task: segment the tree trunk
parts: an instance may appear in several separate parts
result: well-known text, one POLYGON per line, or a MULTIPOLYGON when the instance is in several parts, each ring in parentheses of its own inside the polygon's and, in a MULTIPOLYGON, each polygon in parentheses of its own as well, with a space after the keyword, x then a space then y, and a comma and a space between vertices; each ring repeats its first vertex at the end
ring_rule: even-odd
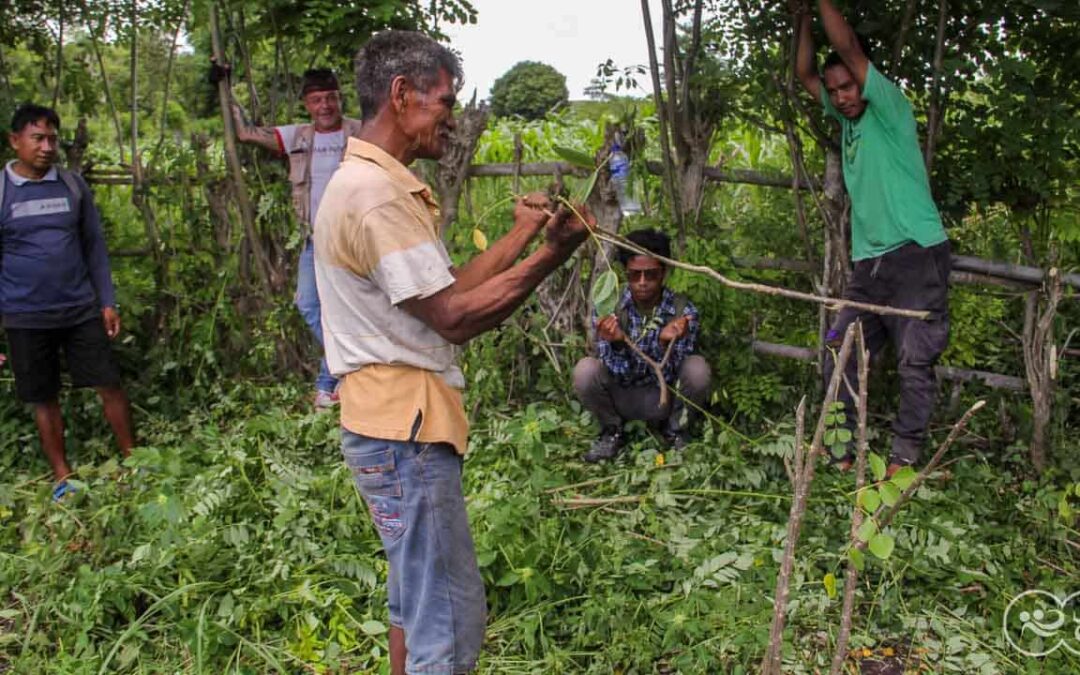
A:
MULTIPOLYGON (((224 140, 226 157, 230 170, 233 187, 247 242, 247 251, 253 255, 255 271, 262 291, 268 296, 273 292, 274 284, 270 276, 270 263, 259 239, 255 224, 255 211, 247 187, 237 149, 233 118, 230 112, 231 97, 227 80, 223 78, 218 84, 219 101, 224 127, 224 140)), ((220 31, 218 11, 217 4, 211 4, 210 16, 212 47, 215 58, 220 65, 226 63, 220 31)))
MULTIPOLYGON (((848 232, 849 228, 849 203, 843 180, 841 155, 839 149, 831 144, 825 147, 826 158, 823 188, 822 214, 824 219, 824 255, 822 261, 821 287, 817 293, 833 297, 842 297, 845 289, 850 263, 848 232)), ((836 317, 836 313, 823 306, 819 310, 819 349, 818 368, 820 373, 825 357, 826 334, 836 317)))
POLYGON ((665 105, 663 97, 663 88, 661 84, 659 63, 656 54, 656 46, 648 0, 641 0, 642 11, 649 56, 650 72, 653 85, 653 94, 659 128, 664 174, 664 184, 671 203, 671 209, 672 215, 681 230, 680 218, 683 210, 679 207, 679 193, 676 188, 675 167, 676 162, 671 147, 671 141, 668 128, 671 121, 665 111, 665 105))
POLYGON ((445 153, 438 163, 434 181, 442 213, 441 220, 442 233, 446 233, 458 216, 459 200, 463 187, 469 175, 469 170, 478 140, 485 130, 489 112, 487 106, 482 103, 478 106, 474 95, 473 100, 465 107, 457 118, 457 124, 445 153))
POLYGON ((1025 370, 1033 405, 1032 436, 1029 452, 1033 466, 1037 472, 1042 473, 1046 466, 1048 448, 1050 440, 1050 425, 1056 388, 1057 364, 1057 347, 1054 340, 1054 323, 1062 289, 1058 270, 1052 267, 1048 272, 1044 300, 1040 303, 1040 291, 1030 291, 1025 298, 1024 326, 1022 336, 1025 370))
POLYGON ((80 117, 77 124, 72 144, 65 149, 65 163, 67 168, 76 173, 83 173, 84 169, 83 162, 89 139, 86 118, 80 117))

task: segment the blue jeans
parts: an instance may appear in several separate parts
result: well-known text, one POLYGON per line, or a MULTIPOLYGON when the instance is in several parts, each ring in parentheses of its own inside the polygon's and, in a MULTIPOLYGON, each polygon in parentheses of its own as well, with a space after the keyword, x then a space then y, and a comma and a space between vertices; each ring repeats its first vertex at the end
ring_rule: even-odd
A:
MULTIPOLYGON (((321 308, 316 281, 313 242, 309 236, 299 259, 295 300, 295 304, 302 317, 309 327, 322 349, 324 343, 321 319, 321 308)), ((320 366, 316 381, 316 388, 321 391, 334 392, 337 386, 337 380, 329 372, 325 357, 320 359, 320 366)))
POLYGON ((482 646, 486 621, 486 598, 471 537, 461 483, 462 459, 449 444, 393 441, 370 438, 342 429, 343 456, 367 505, 389 561, 388 598, 390 624, 404 630, 407 653, 406 673, 433 673, 449 675, 472 671, 482 646))

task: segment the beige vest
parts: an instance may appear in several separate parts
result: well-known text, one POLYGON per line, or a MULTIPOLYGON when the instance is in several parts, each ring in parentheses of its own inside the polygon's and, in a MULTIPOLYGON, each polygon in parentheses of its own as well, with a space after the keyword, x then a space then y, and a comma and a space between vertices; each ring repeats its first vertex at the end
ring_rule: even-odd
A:
MULTIPOLYGON (((292 202, 294 210, 302 228, 302 233, 305 237, 310 234, 312 225, 310 210, 312 149, 315 130, 312 124, 299 125, 294 138, 293 147, 284 149, 289 162, 289 178, 292 188, 292 202)), ((343 118, 342 127, 347 140, 350 137, 359 137, 362 121, 349 118, 343 118)))

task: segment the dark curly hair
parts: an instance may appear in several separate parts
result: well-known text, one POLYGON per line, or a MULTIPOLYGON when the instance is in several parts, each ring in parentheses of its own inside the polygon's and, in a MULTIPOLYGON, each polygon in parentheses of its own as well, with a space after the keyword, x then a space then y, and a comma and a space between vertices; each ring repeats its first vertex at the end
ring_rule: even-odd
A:
MULTIPOLYGON (((655 229, 643 229, 630 232, 625 238, 640 247, 664 258, 671 258, 671 252, 670 239, 668 235, 655 229)), ((631 258, 640 255, 630 250, 619 248, 617 256, 618 261, 625 267, 631 258)))
POLYGON ((452 78, 455 90, 461 87, 463 76, 462 66, 457 56, 447 48, 424 34, 410 31, 388 30, 374 35, 357 53, 354 60, 355 83, 364 120, 371 120, 389 99, 391 83, 396 76, 404 76, 416 87, 422 91, 426 91, 437 82, 440 70, 445 70, 452 78))
POLYGON ((52 108, 31 103, 24 103, 17 108, 13 115, 11 123, 11 132, 18 134, 27 126, 43 120, 50 124, 58 130, 60 129, 60 120, 56 111, 52 108))

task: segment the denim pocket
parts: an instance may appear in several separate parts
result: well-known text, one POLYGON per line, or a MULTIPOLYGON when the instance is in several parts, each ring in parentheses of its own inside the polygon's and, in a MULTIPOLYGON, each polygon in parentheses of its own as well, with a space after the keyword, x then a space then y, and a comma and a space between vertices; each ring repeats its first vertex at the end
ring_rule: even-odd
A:
POLYGON ((396 466, 394 448, 390 447, 372 452, 354 453, 346 451, 343 458, 353 475, 358 489, 368 507, 375 525, 385 540, 394 540, 404 532, 406 525, 404 514, 403 493, 400 479, 396 466))
POLYGON ((401 483, 396 468, 394 451, 392 447, 379 451, 361 454, 344 453, 345 461, 352 473, 358 488, 363 495, 400 497, 402 493, 401 483))

